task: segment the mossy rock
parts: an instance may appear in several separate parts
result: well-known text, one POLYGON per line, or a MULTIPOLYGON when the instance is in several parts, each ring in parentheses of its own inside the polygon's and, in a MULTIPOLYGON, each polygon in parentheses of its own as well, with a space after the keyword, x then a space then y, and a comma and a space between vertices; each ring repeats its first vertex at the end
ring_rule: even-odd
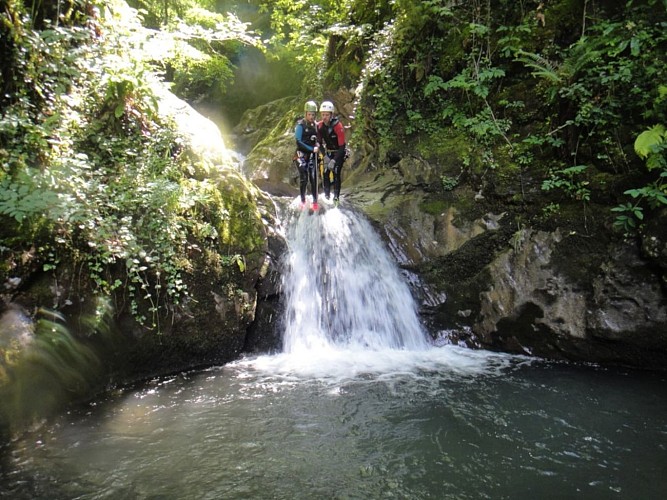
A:
POLYGON ((294 96, 289 96, 246 111, 238 124, 233 130, 232 140, 235 144, 236 150, 243 154, 248 154, 263 141, 268 141, 269 144, 289 130, 293 131, 297 117, 302 115, 302 107, 301 98, 294 96))

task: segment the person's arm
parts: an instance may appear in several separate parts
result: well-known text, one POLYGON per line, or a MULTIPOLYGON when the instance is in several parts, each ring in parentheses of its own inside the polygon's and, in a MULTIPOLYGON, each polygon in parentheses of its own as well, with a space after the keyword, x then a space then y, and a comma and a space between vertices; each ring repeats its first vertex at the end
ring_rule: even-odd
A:
POLYGON ((336 164, 341 167, 345 159, 345 148, 346 144, 344 128, 340 121, 335 124, 334 128, 338 142, 338 146, 335 158, 336 164))
POLYGON ((313 152, 313 146, 310 145, 303 142, 303 127, 301 123, 298 123, 295 129, 295 138, 299 149, 304 151, 313 152))

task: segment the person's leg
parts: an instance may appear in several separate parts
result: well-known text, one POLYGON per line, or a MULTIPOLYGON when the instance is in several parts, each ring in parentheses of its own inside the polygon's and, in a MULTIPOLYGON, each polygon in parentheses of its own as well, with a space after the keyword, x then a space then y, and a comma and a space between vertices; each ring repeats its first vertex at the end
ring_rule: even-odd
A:
POLYGON ((324 158, 325 166, 323 178, 323 184, 325 196, 326 199, 329 199, 330 195, 331 187, 330 170, 328 170, 329 159, 330 158, 326 157, 324 158))
POLYGON ((310 183, 310 193, 313 198, 313 203, 317 203, 317 186, 316 182, 317 177, 315 175, 315 157, 311 154, 308 158, 308 180, 310 183))
POLYGON ((336 201, 339 199, 341 187, 342 177, 342 165, 340 166, 335 168, 334 171, 334 200, 336 201))
POLYGON ((299 183, 301 202, 305 204, 305 197, 306 189, 308 181, 308 168, 305 160, 302 156, 299 160, 299 167, 300 185, 299 183))
POLYGON ((318 196, 317 189, 316 171, 314 163, 312 156, 309 163, 309 175, 311 187, 311 191, 313 203, 317 203, 318 196))

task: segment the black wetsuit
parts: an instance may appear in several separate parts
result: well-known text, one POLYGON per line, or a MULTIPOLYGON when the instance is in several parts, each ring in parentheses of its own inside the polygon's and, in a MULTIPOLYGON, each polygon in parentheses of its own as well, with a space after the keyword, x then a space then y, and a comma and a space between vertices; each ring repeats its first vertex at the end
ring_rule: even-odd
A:
POLYGON ((297 167, 299 171, 300 179, 300 194, 302 203, 305 203, 305 197, 306 189, 309 179, 311 184, 311 192, 313 199, 313 203, 317 203, 317 184, 315 162, 316 155, 312 152, 317 142, 317 131, 315 122, 309 123, 304 119, 300 119, 295 128, 295 135, 297 147, 297 167))
POLYGON ((322 121, 317 123, 317 135, 320 142, 326 149, 326 154, 324 160, 324 170, 323 181, 325 196, 329 198, 332 183, 330 177, 330 172, 333 172, 333 192, 334 200, 338 200, 340 194, 342 178, 341 174, 346 152, 345 136, 342 124, 337 117, 332 117, 328 126, 322 121))

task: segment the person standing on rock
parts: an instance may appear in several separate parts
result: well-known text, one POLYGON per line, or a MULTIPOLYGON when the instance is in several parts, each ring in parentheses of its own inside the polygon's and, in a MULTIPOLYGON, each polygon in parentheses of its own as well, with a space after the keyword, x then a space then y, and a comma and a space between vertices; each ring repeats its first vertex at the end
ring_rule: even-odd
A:
POLYGON ((317 132, 315 119, 317 111, 317 104, 313 101, 307 101, 304 106, 305 116, 297 122, 295 129, 295 136, 297 149, 296 156, 300 179, 300 186, 301 208, 305 207, 307 185, 310 180, 312 198, 313 202, 312 206, 313 210, 318 211, 317 173, 316 170, 316 158, 319 150, 317 140, 317 132))
POLYGON ((334 204, 338 206, 342 179, 341 175, 343 163, 346 157, 346 146, 344 129, 342 124, 334 114, 334 106, 332 102, 328 101, 324 101, 320 106, 321 121, 317 123, 317 140, 325 149, 324 162, 323 183, 326 200, 330 198, 332 183, 333 183, 333 194, 334 204), (330 176, 333 172, 333 182, 330 176))

